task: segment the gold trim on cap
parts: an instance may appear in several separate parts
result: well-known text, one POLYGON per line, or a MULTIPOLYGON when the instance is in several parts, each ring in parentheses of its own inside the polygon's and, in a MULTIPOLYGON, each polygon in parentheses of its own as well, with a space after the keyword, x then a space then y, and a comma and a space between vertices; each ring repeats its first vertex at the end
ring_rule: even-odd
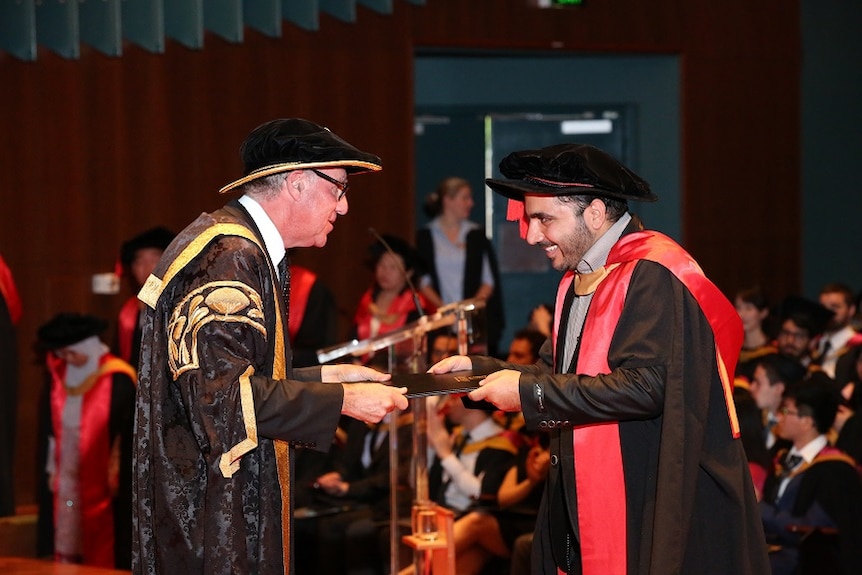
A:
POLYGON ((312 162, 292 162, 276 164, 264 167, 254 171, 247 175, 226 185, 219 190, 219 194, 225 193, 255 179, 286 171, 306 169, 323 168, 351 167, 364 168, 363 172, 353 172, 356 173, 363 173, 369 171, 373 172, 382 170, 382 166, 371 162, 356 160, 340 160, 338 161, 312 162))

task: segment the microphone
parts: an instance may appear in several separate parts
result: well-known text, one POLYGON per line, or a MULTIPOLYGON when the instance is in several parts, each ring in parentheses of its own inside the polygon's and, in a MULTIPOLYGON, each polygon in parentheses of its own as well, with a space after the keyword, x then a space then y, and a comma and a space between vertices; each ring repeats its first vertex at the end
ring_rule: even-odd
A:
MULTIPOLYGON (((426 316, 420 302, 419 295, 403 263, 399 263, 407 284, 411 292, 414 305, 418 313, 420 318, 426 316)), ((403 258, 396 253, 389 244, 372 226, 368 228, 369 233, 373 235, 377 241, 379 241, 387 252, 394 257, 396 262, 402 262, 403 258)))

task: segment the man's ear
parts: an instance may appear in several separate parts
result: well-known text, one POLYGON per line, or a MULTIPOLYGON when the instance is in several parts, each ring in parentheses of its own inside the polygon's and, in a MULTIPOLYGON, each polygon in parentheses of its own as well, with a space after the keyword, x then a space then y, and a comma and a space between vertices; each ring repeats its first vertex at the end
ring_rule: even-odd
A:
POLYGON ((295 199, 299 199, 305 186, 305 180, 303 170, 295 170, 293 171, 289 171, 287 176, 284 181, 285 188, 288 194, 295 199))
POLYGON ((590 230, 598 230, 602 228, 607 218, 607 209, 605 204, 600 198, 594 198, 584 211, 583 214, 584 220, 590 230))

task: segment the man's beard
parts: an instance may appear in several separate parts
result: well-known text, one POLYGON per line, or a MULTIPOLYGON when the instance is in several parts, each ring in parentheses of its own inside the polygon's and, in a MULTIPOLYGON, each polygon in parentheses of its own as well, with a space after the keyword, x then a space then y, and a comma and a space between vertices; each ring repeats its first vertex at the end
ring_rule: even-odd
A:
POLYGON ((572 271, 576 270, 577 266, 591 246, 595 243, 595 239, 587 227, 583 217, 576 217, 576 226, 571 235, 567 237, 564 241, 558 244, 558 248, 564 256, 561 260, 554 262, 553 267, 558 271, 572 271))

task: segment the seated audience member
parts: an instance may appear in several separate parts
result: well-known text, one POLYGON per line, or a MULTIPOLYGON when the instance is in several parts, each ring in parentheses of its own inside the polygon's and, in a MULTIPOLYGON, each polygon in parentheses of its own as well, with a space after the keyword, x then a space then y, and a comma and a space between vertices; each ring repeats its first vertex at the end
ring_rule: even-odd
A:
POLYGON ((782 399, 787 390, 801 382, 805 375, 805 368, 794 358, 779 354, 771 354, 761 357, 756 363, 750 388, 751 394, 758 408, 760 408, 765 426, 764 439, 765 447, 774 453, 778 448, 784 447, 783 443, 777 438, 774 428, 778 420, 778 411, 781 406, 782 399))
POLYGON ((857 464, 862 463, 862 346, 857 346, 842 358, 848 358, 852 360, 853 370, 842 386, 836 382, 841 390, 841 399, 833 426, 838 435, 835 445, 853 457, 857 464))
POLYGON ((433 365, 441 360, 454 355, 458 354, 458 342, 457 335, 448 330, 448 327, 428 333, 428 366, 433 365))
POLYGON ((125 301, 118 314, 117 323, 116 349, 119 357, 137 368, 140 351, 142 312, 144 305, 136 296, 157 265, 163 253, 176 235, 165 227, 154 227, 139 234, 123 243, 120 250, 120 261, 122 268, 122 275, 127 278, 132 295, 125 301))
POLYGON ((800 562, 800 541, 813 529, 838 529, 838 548, 835 561, 841 565, 842 573, 858 573, 862 562, 862 482, 852 459, 841 451, 829 445, 826 435, 836 414, 838 399, 833 389, 815 382, 806 382, 786 392, 779 414, 778 433, 793 445, 779 453, 776 462, 776 473, 766 484, 761 507, 762 519, 768 542, 780 547, 769 555, 773 575, 789 575, 796 572, 800 562))
POLYGON ((312 270, 295 264, 289 266, 290 274, 289 317, 288 329, 293 355, 293 364, 294 368, 318 365, 317 350, 333 345, 337 343, 337 307, 333 294, 312 270))
POLYGON ((795 358, 807 368, 811 365, 811 343, 814 338, 821 334, 834 313, 817 302, 796 296, 790 296, 783 301, 780 310, 780 325, 776 340, 778 353, 795 358))
POLYGON ((38 328, 37 350, 44 352, 48 379, 40 404, 39 449, 39 485, 38 552, 39 556, 53 556, 56 562, 75 563, 100 567, 129 569, 131 565, 132 500, 132 445, 135 387, 135 371, 128 363, 110 354, 98 335, 107 327, 107 322, 94 316, 63 312, 38 328))
POLYGON ((519 537, 532 535, 550 464, 550 455, 546 445, 539 445, 539 439, 549 437, 545 434, 531 437, 532 441, 519 449, 517 464, 509 469, 497 494, 499 509, 483 509, 471 511, 457 520, 454 525, 454 533, 456 557, 459 566, 458 573, 479 573, 494 558, 512 560, 516 541, 519 537))
MULTIPOLYGON (((318 505, 343 506, 342 512, 320 517, 317 522, 315 573, 322 574, 380 573, 387 559, 388 538, 384 538, 382 526, 388 523, 390 518, 390 480, 389 425, 388 416, 380 424, 370 425, 348 418, 345 425, 346 445, 333 457, 333 468, 317 478, 314 485, 319 493, 318 505)), ((412 440, 412 413, 408 412, 398 416, 398 460, 399 489, 398 496, 399 516, 408 516, 411 502, 408 482, 412 440)))
POLYGON ((764 440, 766 433, 764 423, 763 412, 754 399, 749 389, 735 385, 733 394, 740 430, 740 437, 745 451, 758 501, 762 496, 763 486, 771 470, 772 458, 764 440))
POLYGON ((531 310, 528 320, 527 329, 535 330, 540 332, 548 339, 551 335, 553 320, 553 306, 543 302, 531 310))
POLYGON ((525 328, 518 331, 514 334, 508 353, 507 362, 517 364, 534 364, 539 358, 539 351, 545 342, 547 337, 538 331, 525 328))
POLYGON ((823 286, 819 295, 819 303, 834 313, 822 333, 813 343, 812 361, 831 377, 841 381, 847 377, 846 371, 848 366, 844 368, 845 373, 837 374, 837 367, 839 360, 851 349, 862 344, 862 334, 856 332, 850 323, 856 312, 854 295, 850 287, 843 284, 834 283, 823 286))
MULTIPOLYGON (((369 263, 373 270, 372 284, 361 297, 354 318, 352 332, 359 341, 392 332, 419 318, 424 313, 430 313, 436 310, 422 295, 412 289, 410 283, 415 272, 422 268, 419 255, 407 242, 395 236, 383 235, 384 243, 378 240, 369 247, 370 258, 369 263)), ((370 361, 371 357, 365 357, 364 362, 370 361)), ((385 349, 381 356, 385 362, 385 349)))
MULTIPOLYGON (((504 429, 485 411, 466 408, 459 397, 449 395, 428 403, 428 444, 435 454, 428 478, 430 496, 437 503, 454 511, 456 519, 453 528, 455 547, 456 573, 465 575, 480 573, 485 564, 493 555, 506 556, 507 552, 495 518, 488 514, 498 509, 498 495, 506 478, 516 462, 517 449, 504 433, 504 429), (455 427, 451 433, 447 430, 446 419, 455 427), (498 527, 494 533, 490 531, 494 524, 498 527)), ((399 575, 414 573, 410 567, 401 571, 399 575)))
POLYGON ((504 434, 504 430, 486 411, 466 408, 458 396, 444 396, 440 401, 428 401, 428 443, 435 456, 429 471, 429 494, 434 501, 454 511, 457 517, 477 506, 496 507, 498 490, 508 470, 515 462, 516 448, 504 434), (453 425, 451 435, 445 423, 446 418, 453 425))
POLYGON ((769 303, 763 290, 757 286, 737 292, 734 301, 736 310, 743 324, 744 338, 736 370, 736 378, 750 383, 753 373, 755 360, 764 355, 777 352, 774 341, 767 333, 765 325, 769 314, 769 303))

